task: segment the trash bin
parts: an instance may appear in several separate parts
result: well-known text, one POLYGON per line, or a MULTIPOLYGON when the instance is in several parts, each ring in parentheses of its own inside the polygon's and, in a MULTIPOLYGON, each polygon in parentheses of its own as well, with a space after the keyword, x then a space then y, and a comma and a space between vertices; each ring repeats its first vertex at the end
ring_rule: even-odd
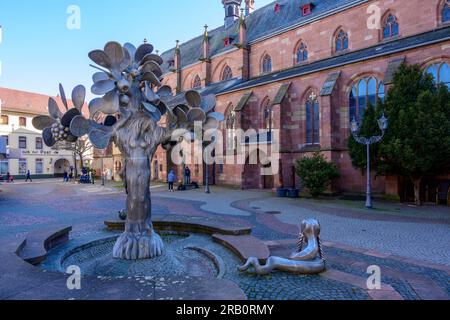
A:
POLYGON ((277 197, 286 197, 287 191, 287 189, 285 188, 277 188, 276 194, 277 192, 277 197))
POLYGON ((299 189, 288 189, 287 192, 289 198, 298 198, 299 196, 299 189))

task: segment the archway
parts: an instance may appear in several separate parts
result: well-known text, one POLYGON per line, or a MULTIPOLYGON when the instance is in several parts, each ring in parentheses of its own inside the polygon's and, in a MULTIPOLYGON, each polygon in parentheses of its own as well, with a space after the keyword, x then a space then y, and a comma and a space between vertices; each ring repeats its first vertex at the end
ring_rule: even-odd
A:
POLYGON ((54 164, 54 177, 63 177, 65 171, 66 172, 70 172, 70 162, 66 159, 58 159, 54 164))

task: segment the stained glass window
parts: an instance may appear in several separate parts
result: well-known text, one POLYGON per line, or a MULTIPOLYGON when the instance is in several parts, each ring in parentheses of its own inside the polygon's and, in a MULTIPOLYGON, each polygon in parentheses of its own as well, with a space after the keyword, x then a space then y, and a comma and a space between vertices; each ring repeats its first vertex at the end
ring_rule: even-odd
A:
POLYGON ((348 37, 347 33, 345 31, 341 30, 340 30, 338 34, 336 35, 335 44, 335 50, 336 52, 340 52, 345 50, 348 49, 348 43, 349 45, 348 37))
POLYGON ((360 121, 364 116, 365 111, 370 103, 371 105, 376 106, 379 99, 384 100, 385 94, 385 88, 382 82, 377 79, 373 77, 367 77, 362 79, 357 83, 353 85, 352 89, 349 96, 349 113, 350 121, 354 120, 360 121))
POLYGON ((306 46, 302 42, 298 48, 297 53, 297 63, 301 63, 307 61, 308 59, 308 52, 306 46))
POLYGON ((383 38, 386 39, 391 37, 396 36, 399 34, 399 25, 395 16, 391 14, 389 14, 386 19, 383 26, 383 38))
POLYGON ((319 104, 317 96, 314 92, 311 92, 308 97, 306 103, 306 144, 320 144, 320 117, 319 104))
POLYGON ((269 55, 265 55, 262 62, 262 72, 265 73, 270 73, 272 70, 272 59, 269 55))

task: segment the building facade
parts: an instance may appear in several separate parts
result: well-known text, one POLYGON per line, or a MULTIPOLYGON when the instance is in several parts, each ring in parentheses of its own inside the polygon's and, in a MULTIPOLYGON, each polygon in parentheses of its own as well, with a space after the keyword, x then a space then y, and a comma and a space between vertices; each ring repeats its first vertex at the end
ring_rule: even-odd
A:
MULTIPOLYGON (((260 175, 261 164, 217 164, 210 167, 210 182, 248 188, 300 187, 300 183, 294 174, 294 161, 317 150, 338 166, 342 176, 332 188, 346 192, 362 192, 365 188, 366 176, 352 166, 347 147, 351 118, 361 119, 369 102, 376 103, 377 98, 383 99, 391 84, 394 72, 401 63, 420 64, 424 71, 432 73, 437 81, 450 85, 450 2, 445 0, 294 0, 276 1, 264 7, 255 9, 257 1, 222 0, 225 12, 224 26, 209 31, 206 25, 202 35, 182 44, 177 41, 175 48, 163 53, 165 75, 162 83, 173 87, 176 94, 194 88, 216 94, 217 100, 216 111, 222 112, 227 119, 222 125, 225 151, 244 142, 233 139, 233 130, 260 129, 278 130, 280 146, 278 152, 280 171, 274 176, 260 175)), ((401 193, 401 181, 396 177, 375 176, 373 181, 375 192, 397 194, 401 193)), ((164 150, 159 149, 153 163, 155 173, 164 180, 169 168, 175 168, 182 177, 180 166, 174 166, 164 150)), ((204 166, 198 165, 191 169, 193 179, 202 182, 204 178, 204 166)), ((266 153, 259 152, 258 159, 270 156, 270 140, 266 153)), ((250 158, 249 150, 245 150, 244 158, 250 158)))
MULTIPOLYGON (((32 124, 32 120, 36 115, 48 115, 47 107, 49 96, 39 94, 4 88, 0 88, 0 99, 1 103, 0 116, 0 136, 6 140, 7 150, 7 154, 6 158, 0 159, 0 175, 5 175, 9 172, 16 179, 20 179, 25 177, 28 170, 30 170, 31 175, 36 178, 45 178, 58 177, 63 175, 65 171, 69 172, 71 167, 73 167, 75 162, 72 152, 64 148, 59 144, 51 148, 45 145, 41 136, 42 132, 34 128, 32 124)), ((53 98, 62 106, 62 103, 58 96, 53 98)))

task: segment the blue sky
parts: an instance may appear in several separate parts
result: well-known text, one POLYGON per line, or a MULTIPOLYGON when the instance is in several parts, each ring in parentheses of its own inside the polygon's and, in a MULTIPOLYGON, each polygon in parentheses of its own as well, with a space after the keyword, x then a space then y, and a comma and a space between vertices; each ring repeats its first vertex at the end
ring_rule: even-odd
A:
MULTIPOLYGON (((174 46, 175 40, 186 41, 202 33, 205 22, 212 29, 223 24, 224 12, 221 0, 128 0, 124 1, 110 0, 0 0, 0 24, 2 28, 2 41, 0 45, 0 60, 2 64, 2 73, 0 77, 0 86, 53 95, 57 94, 59 81, 63 84, 68 93, 76 84, 83 84, 89 89, 92 83, 91 76, 95 71, 89 66, 90 61, 87 55, 89 51, 103 47, 106 42, 113 40, 123 43, 128 42, 140 45, 145 37, 161 52, 174 46), (71 4, 80 8, 80 29, 67 29, 67 21, 71 14, 66 11, 71 4)), ((262 7, 274 0, 256 0, 256 7, 262 7)))

